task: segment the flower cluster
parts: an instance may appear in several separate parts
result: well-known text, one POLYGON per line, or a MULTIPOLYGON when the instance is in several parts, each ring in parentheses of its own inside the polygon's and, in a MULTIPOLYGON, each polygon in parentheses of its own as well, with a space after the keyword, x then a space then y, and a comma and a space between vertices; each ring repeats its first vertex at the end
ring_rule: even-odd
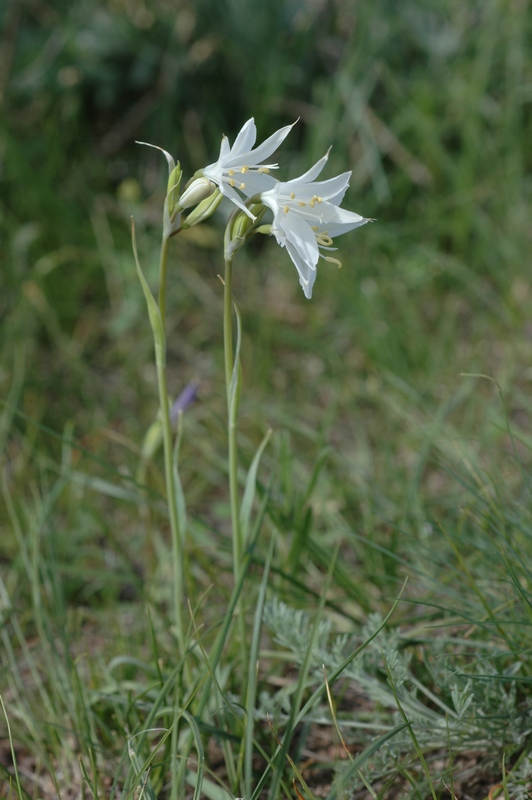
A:
MULTIPOLYGON (((339 266, 342 262, 327 253, 334 251, 333 238, 367 223, 368 219, 340 207, 351 176, 351 171, 327 180, 316 181, 328 160, 328 153, 301 177, 285 182, 278 181, 270 173, 278 168, 278 163, 266 163, 288 135, 293 125, 283 127, 255 148, 257 133, 255 123, 253 117, 244 124, 232 147, 227 138, 223 136, 218 161, 197 172, 175 207, 180 211, 201 200, 198 210, 188 217, 183 226, 195 224, 213 211, 223 195, 232 201, 247 222, 240 226, 248 232, 257 231, 274 235, 279 245, 285 247, 297 270, 305 296, 310 300, 320 257, 339 266), (273 223, 259 226, 257 216, 261 217, 267 207, 273 214, 273 223)), ((234 241, 233 252, 242 243, 234 241)))

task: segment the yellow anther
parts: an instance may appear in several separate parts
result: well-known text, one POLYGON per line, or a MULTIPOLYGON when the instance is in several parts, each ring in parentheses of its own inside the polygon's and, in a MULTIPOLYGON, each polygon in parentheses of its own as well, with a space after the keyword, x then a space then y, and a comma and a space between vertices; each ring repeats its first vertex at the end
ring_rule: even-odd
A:
POLYGON ((331 237, 330 237, 325 233, 323 233, 316 236, 317 241, 318 245, 325 247, 330 247, 333 245, 333 241, 331 237))
POLYGON ((232 187, 236 186, 235 185, 235 181, 231 178, 229 181, 229 185, 232 187))
POLYGON ((285 205, 283 210, 285 214, 289 212, 289 206, 287 205, 285 205))
POLYGON ((245 166, 241 167, 241 173, 244 174, 249 170, 249 166, 245 166))
POLYGON ((311 229, 314 231, 318 231, 319 227, 320 226, 311 226, 311 229))
POLYGON ((306 203, 302 201, 301 200, 298 204, 298 206, 303 208, 304 207, 306 206, 306 203))
POLYGON ((235 175, 235 171, 232 169, 228 169, 228 175, 232 177, 233 176, 235 175))
POLYGON ((242 190, 245 189, 246 184, 245 183, 241 183, 239 187, 241 191, 242 190))
POLYGON ((338 259, 328 256, 327 256, 323 258, 328 262, 334 264, 338 267, 338 269, 342 268, 342 264, 338 259))
POLYGON ((315 203, 314 199, 312 199, 309 204, 312 209, 313 207, 314 209, 315 203))
POLYGON ((269 168, 265 167, 259 167, 258 172, 260 173, 264 173, 266 174, 270 172, 269 168))
POLYGON ((292 200, 295 199, 296 196, 294 192, 291 192, 290 197, 292 200))

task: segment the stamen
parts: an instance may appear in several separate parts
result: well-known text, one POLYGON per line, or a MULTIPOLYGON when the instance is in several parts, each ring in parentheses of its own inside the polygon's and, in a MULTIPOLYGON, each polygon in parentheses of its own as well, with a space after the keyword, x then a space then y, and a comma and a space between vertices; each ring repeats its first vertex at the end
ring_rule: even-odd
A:
POLYGON ((230 168, 229 170, 228 168, 228 175, 231 177, 235 175, 235 173, 234 169, 230 168))
POLYGON ((229 185, 232 187, 236 186, 235 185, 235 183, 234 179, 231 178, 229 181, 229 185))
POLYGON ((317 231, 319 228, 319 226, 315 225, 317 226, 311 226, 311 228, 313 231, 317 231))
POLYGON ((287 205, 285 205, 283 210, 286 215, 289 211, 289 206, 287 205))
POLYGON ((324 260, 330 263, 337 265, 338 269, 342 268, 342 263, 337 259, 330 256, 326 256, 325 255, 324 260))
POLYGON ((249 166, 245 166, 241 167, 241 173, 244 174, 249 170, 249 166))
POLYGON ((295 199, 296 196, 294 192, 291 192, 290 197, 292 200, 295 199))
POLYGON ((325 247, 331 247, 333 244, 333 239, 326 234, 327 233, 323 233, 316 236, 317 241, 318 245, 325 247))
POLYGON ((312 199, 309 204, 312 209, 313 207, 314 209, 315 203, 314 199, 312 199))
POLYGON ((259 174, 260 173, 268 174, 270 172, 269 168, 265 167, 259 167, 258 170, 259 174))
POLYGON ((245 189, 246 184, 245 183, 241 183, 239 187, 241 191, 242 190, 245 189))

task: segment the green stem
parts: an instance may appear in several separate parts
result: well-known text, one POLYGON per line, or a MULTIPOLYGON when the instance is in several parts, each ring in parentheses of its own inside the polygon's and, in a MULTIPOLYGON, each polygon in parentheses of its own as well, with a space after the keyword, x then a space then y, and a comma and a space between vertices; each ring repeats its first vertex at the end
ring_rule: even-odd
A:
POLYGON ((233 541, 233 570, 235 583, 239 580, 243 558, 243 550, 242 533, 240 524, 237 470, 238 466, 237 453, 237 428, 238 400, 236 396, 237 388, 233 383, 233 372, 235 367, 233 357, 232 322, 232 295, 231 291, 232 271, 232 259, 225 259, 224 291, 224 343, 225 373, 228 411, 228 439, 230 498, 233 541))
POLYGON ((158 297, 162 326, 164 345, 162 357, 157 358, 157 375, 160 407, 163 435, 165 478, 170 521, 172 544, 173 588, 174 616, 178 643, 181 657, 185 656, 185 640, 183 610, 184 592, 184 544, 183 540, 184 532, 180 531, 174 476, 173 451, 173 440, 170 416, 170 408, 167 385, 165 324, 166 320, 166 282, 169 238, 163 235, 161 246, 159 276, 159 288, 158 297))
POLYGON ((163 324, 163 330, 166 338, 165 326, 166 318, 166 295, 167 273, 168 255, 169 237, 163 233, 161 244, 160 258, 159 263, 159 277, 158 302, 160 313, 163 324))

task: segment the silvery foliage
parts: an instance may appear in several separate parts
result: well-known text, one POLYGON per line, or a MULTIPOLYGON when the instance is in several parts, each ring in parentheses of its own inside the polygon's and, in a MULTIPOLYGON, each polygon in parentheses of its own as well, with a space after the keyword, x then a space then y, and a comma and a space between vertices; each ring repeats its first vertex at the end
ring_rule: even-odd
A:
MULTIPOLYGON (((424 660, 413 669, 413 647, 398 629, 388 628, 379 633, 344 670, 341 679, 344 692, 347 687, 360 698, 363 715, 357 712, 355 702, 353 711, 338 711, 337 720, 347 741, 361 741, 367 743, 403 722, 398 701, 422 750, 464 751, 473 749, 486 754, 507 745, 518 748, 532 731, 532 706, 518 706, 515 676, 523 665, 518 660, 501 674, 497 666, 502 655, 489 646, 468 658, 459 655, 456 645, 452 646, 442 637, 424 645, 424 660)), ((331 622, 326 616, 319 623, 311 659, 311 690, 323 683, 323 666, 329 676, 357 648, 371 637, 383 622, 379 614, 370 614, 359 635, 333 634, 331 622)), ((295 610, 275 598, 265 608, 264 621, 276 643, 292 655, 294 666, 303 664, 310 641, 313 622, 311 615, 301 610, 295 610)), ((383 775, 395 760, 405 764, 409 758, 416 758, 411 731, 406 727, 381 747, 365 767, 365 776, 374 779, 383 775)), ((258 707, 258 715, 271 714, 277 701, 277 720, 288 717, 287 699, 290 690, 285 690, 258 707)), ((323 704, 310 712, 308 721, 331 725, 331 716, 324 696, 323 704)), ((519 785, 517 781, 514 796, 521 799, 519 785)), ((530 764, 522 770, 532 771, 530 764)))

